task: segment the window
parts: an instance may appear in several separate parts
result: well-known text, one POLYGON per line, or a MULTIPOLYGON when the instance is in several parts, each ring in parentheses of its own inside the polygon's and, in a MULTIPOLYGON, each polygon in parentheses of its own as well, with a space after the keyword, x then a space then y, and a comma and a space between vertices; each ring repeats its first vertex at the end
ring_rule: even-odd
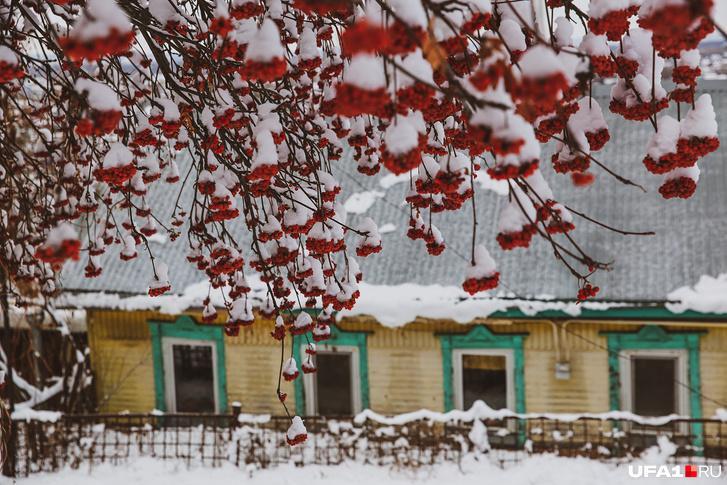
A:
POLYGON ((490 407, 494 409, 508 408, 514 410, 515 405, 513 361, 513 353, 511 349, 458 349, 453 351, 455 406, 460 409, 469 409, 475 401, 482 400, 490 407))
POLYGON ((216 354, 213 342, 206 341, 164 337, 162 340, 164 357, 164 378, 166 390, 166 409, 171 412, 210 413, 216 412, 218 399, 216 385, 217 380, 216 371, 216 354))
MULTIPOLYGON (((317 354, 314 358, 318 370, 314 373, 305 375, 304 379, 306 402, 306 413, 310 415, 333 416, 348 416, 353 415, 361 411, 361 405, 358 349, 354 347, 342 346, 319 346, 317 354)), ((305 356, 303 348, 301 353, 305 356)))
POLYGON ((672 414, 689 415, 689 405, 689 390, 678 382, 688 383, 687 368, 687 352, 683 350, 632 350, 622 352, 623 358, 621 370, 622 394, 622 408, 643 416, 664 416, 672 414))
POLYGON ((151 346, 154 369, 154 388, 156 408, 164 412, 217 413, 226 413, 227 405, 224 332, 222 325, 198 325, 189 315, 181 315, 174 322, 148 321, 151 340, 151 346))

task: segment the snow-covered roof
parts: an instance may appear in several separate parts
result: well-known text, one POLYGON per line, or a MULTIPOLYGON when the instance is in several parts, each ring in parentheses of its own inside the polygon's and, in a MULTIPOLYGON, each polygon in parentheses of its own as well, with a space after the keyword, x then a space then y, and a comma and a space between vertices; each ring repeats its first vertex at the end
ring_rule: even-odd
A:
MULTIPOLYGON (((601 287, 597 300, 625 302, 666 301, 669 293, 683 286, 695 284, 702 275, 717 275, 727 272, 727 151, 722 149, 700 163, 702 175, 696 194, 689 200, 663 200, 657 190, 661 179, 647 172, 642 163, 648 139, 653 129, 649 123, 627 122, 607 111, 609 87, 600 86, 593 92, 606 114, 612 141, 595 157, 614 171, 646 187, 648 192, 621 184, 596 166, 593 170, 599 179, 589 188, 575 188, 567 176, 558 175, 551 169, 547 147, 540 164, 559 202, 608 225, 629 230, 656 231, 656 236, 621 236, 578 218, 573 236, 589 254, 602 260, 613 261, 613 271, 596 275, 592 281, 601 287)), ((469 209, 435 215, 433 221, 447 240, 447 250, 439 257, 430 257, 421 241, 411 241, 405 236, 409 215, 402 203, 408 187, 408 176, 396 177, 384 170, 374 178, 358 175, 354 161, 345 159, 334 164, 334 174, 342 185, 341 201, 348 201, 349 222, 354 228, 363 217, 372 217, 381 229, 384 251, 359 261, 368 285, 400 285, 413 282, 422 285, 460 286, 466 269, 472 219, 469 209)), ((547 296, 559 300, 573 300, 577 291, 577 282, 553 257, 549 244, 537 238, 527 250, 501 251, 495 240, 499 212, 506 199, 502 187, 491 181, 477 182, 478 242, 486 245, 497 262, 501 277, 500 290, 519 297, 547 296)), ((116 249, 101 257, 104 267, 102 276, 90 280, 83 277, 83 261, 65 269, 62 283, 67 290, 136 294, 145 294, 151 275, 148 259, 144 254, 132 262, 120 262, 116 249)), ((159 259, 167 263, 174 290, 179 292, 204 280, 205 276, 186 261, 186 239, 183 235, 174 243, 161 236, 152 237, 152 248, 159 259)), ((710 80, 700 82, 700 92, 711 92, 719 124, 720 138, 727 144, 727 80, 710 80)), ((175 196, 157 192, 149 194, 151 207, 167 207, 170 214, 175 196)), ((232 231, 241 235, 246 232, 241 222, 232 231)))

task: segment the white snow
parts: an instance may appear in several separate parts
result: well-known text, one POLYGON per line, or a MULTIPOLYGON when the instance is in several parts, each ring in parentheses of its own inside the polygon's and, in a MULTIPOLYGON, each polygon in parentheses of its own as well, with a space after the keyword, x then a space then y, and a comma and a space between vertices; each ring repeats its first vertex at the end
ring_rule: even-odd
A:
POLYGON ((117 96, 114 92, 108 85, 84 78, 78 78, 75 84, 75 88, 78 93, 86 93, 88 102, 93 109, 101 111, 121 111, 121 106, 117 96))
POLYGON ((398 156, 406 154, 417 147, 419 134, 415 126, 408 118, 398 115, 394 122, 387 127, 384 136, 384 140, 386 144, 386 150, 393 155, 398 156))
POLYGON ((659 130, 655 132, 650 138, 647 147, 647 153, 653 160, 657 160, 665 155, 677 152, 677 142, 679 137, 680 127, 679 122, 671 116, 665 115, 658 119, 658 126, 659 130))
POLYGON ((667 303, 666 308, 673 313, 682 313, 686 311, 691 310, 703 313, 727 313, 727 272, 716 277, 707 275, 703 275, 693 287, 689 286, 684 286, 673 291, 667 295, 667 299, 675 303, 667 303))
POLYGON ((519 61, 519 65, 522 71, 523 76, 535 79, 542 78, 560 72, 565 72, 561 61, 550 48, 540 45, 536 45, 527 50, 519 61))
POLYGON ((510 51, 524 51, 527 47, 525 35, 523 34, 521 26, 516 22, 510 19, 503 19, 501 23, 499 31, 502 36, 505 43, 510 51))
POLYGON ((379 232, 380 234, 384 234, 393 232, 397 229, 396 225, 395 225, 391 223, 387 223, 382 225, 379 227, 379 232))
POLYGON ((509 183, 505 180, 494 180, 489 174, 486 169, 483 169, 478 172, 475 181, 482 190, 490 190, 501 196, 506 196, 509 192, 509 183))
POLYGON ((84 41, 91 41, 108 36, 113 28, 121 33, 132 32, 132 25, 124 11, 119 6, 115 0, 88 0, 86 3, 86 10, 85 14, 78 17, 70 33, 71 37, 78 38, 84 41))
POLYGON ((103 161, 103 168, 121 167, 132 163, 134 158, 133 154, 124 144, 116 142, 112 144, 103 161))
POLYGON ((716 120, 716 115, 712 103, 712 97, 708 94, 703 94, 696 100, 694 108, 690 110, 686 117, 681 122, 681 134, 682 138, 697 137, 716 137, 718 132, 718 126, 716 120))
POLYGON ((0 46, 0 62, 4 62, 9 65, 14 66, 18 64, 18 60, 17 56, 9 47, 5 46, 0 46))
POLYGON ((306 434, 306 429, 304 425, 303 420, 299 416, 295 416, 292 420, 291 424, 285 436, 290 440, 291 440, 298 436, 306 434))
POLYGON ((70 223, 63 222, 50 230, 46 239, 46 245, 54 248, 59 247, 65 241, 73 241, 79 239, 76 230, 70 223))
MULTIPOLYGON (((495 460, 468 455, 461 462, 421 467, 416 469, 404 467, 380 467, 349 462, 334 466, 311 465, 299 467, 294 462, 262 470, 254 466, 238 467, 228 464, 218 467, 188 467, 179 462, 167 462, 151 458, 137 459, 123 466, 104 464, 63 470, 59 472, 38 474, 16 480, 17 485, 88 485, 100 483, 107 485, 197 485, 201 483, 220 485, 361 485, 366 484, 397 485, 452 485, 629 485, 636 483, 647 485, 683 484, 683 478, 643 478, 636 480, 630 477, 626 466, 614 466, 583 458, 562 458, 551 455, 537 455, 526 458, 520 463, 501 468, 495 460)), ((641 464, 661 464, 666 462, 669 450, 662 451, 655 446, 648 456, 648 461, 636 461, 641 464)), ((720 481, 712 478, 692 478, 687 483, 695 485, 712 485, 720 481)))
POLYGON ((453 410, 446 412, 440 412, 424 409, 392 416, 385 416, 368 409, 361 412, 354 417, 354 422, 360 425, 369 420, 376 423, 390 426, 397 425, 404 425, 416 421, 423 420, 438 423, 464 422, 468 423, 477 420, 501 420, 507 418, 536 419, 542 418, 564 422, 573 422, 585 418, 603 420, 627 420, 643 425, 660 426, 677 419, 688 419, 688 416, 682 416, 674 414, 665 416, 649 417, 640 416, 628 411, 612 411, 601 413, 516 413, 508 409, 501 409, 497 410, 490 408, 484 401, 478 400, 467 410, 453 410))
POLYGON ((262 62, 269 62, 276 58, 285 58, 285 50, 280 40, 280 35, 276 24, 270 19, 265 19, 259 30, 250 41, 245 56, 247 60, 262 62))
POLYGON ((366 191, 354 193, 345 201, 344 206, 347 213, 358 214, 362 214, 368 211, 372 207, 376 200, 385 196, 384 192, 377 191, 366 191))
POLYGON ((408 182, 411 176, 410 174, 411 172, 400 174, 388 174, 384 176, 379 179, 379 184, 383 189, 388 189, 400 183, 408 182))
POLYGON ((623 10, 629 8, 630 4, 630 0, 591 0, 588 7, 588 13, 591 17, 600 18, 613 11, 623 10))
POLYGON ((302 32, 299 39, 299 47, 301 59, 307 60, 319 58, 320 54, 316 42, 316 36, 314 31, 309 27, 305 27, 302 32))
POLYGON ((608 57, 611 53, 608 43, 607 37, 604 35, 596 35, 590 32, 588 32, 583 38, 579 48, 589 55, 594 56, 608 57))
POLYGON ((367 90, 375 90, 386 86, 386 80, 383 67, 382 60, 375 56, 367 54, 356 54, 352 59, 350 63, 344 70, 343 79, 345 83, 367 90))
POLYGON ((416 1, 406 0, 389 0, 388 3, 396 13, 398 17, 402 19, 407 24, 413 27, 417 26, 426 28, 427 24, 427 16, 421 3, 416 1))
POLYGON ((467 279, 478 279, 490 277, 496 272, 496 265, 494 260, 484 245, 479 244, 475 248, 474 258, 475 264, 468 267, 465 274, 467 279))
POLYGON ((11 418, 14 420, 21 421, 29 421, 31 420, 45 422, 55 422, 61 417, 62 413, 57 411, 35 410, 29 407, 22 407, 13 411, 11 418))
POLYGON ((504 311, 510 308, 517 308, 527 315, 533 315, 546 310, 560 310, 572 316, 579 316, 583 309, 602 309, 629 306, 623 303, 586 302, 579 304, 573 302, 549 301, 546 296, 536 300, 516 299, 492 297, 471 297, 461 287, 436 285, 421 285, 410 283, 398 285, 372 285, 365 282, 359 284, 361 294, 352 310, 343 310, 336 315, 339 320, 347 316, 368 315, 374 317, 384 326, 399 327, 413 321, 418 317, 437 319, 451 319, 460 323, 468 323, 477 318, 483 318, 499 311, 504 311))

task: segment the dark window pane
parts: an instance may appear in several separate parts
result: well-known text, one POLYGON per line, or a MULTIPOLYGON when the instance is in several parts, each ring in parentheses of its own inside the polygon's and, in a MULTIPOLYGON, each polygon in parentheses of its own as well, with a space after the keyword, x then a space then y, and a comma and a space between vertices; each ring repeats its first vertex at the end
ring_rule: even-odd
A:
POLYGON ((353 414, 353 398, 351 372, 351 363, 352 353, 329 353, 321 352, 316 356, 317 362, 316 383, 317 411, 319 415, 328 416, 349 416, 353 414))
POLYGON ((175 385, 176 408, 177 412, 207 412, 211 413, 215 412, 213 359, 211 346, 181 345, 172 345, 173 354, 175 385))
POLYGON ((476 400, 481 400, 494 409, 507 408, 507 383, 506 360, 504 356, 464 354, 462 358, 463 404, 465 409, 469 409, 476 400))
POLYGON ((633 412, 639 415, 648 416, 664 416, 677 412, 676 399, 676 368, 677 360, 673 358, 653 358, 637 357, 632 359, 632 382, 633 412))

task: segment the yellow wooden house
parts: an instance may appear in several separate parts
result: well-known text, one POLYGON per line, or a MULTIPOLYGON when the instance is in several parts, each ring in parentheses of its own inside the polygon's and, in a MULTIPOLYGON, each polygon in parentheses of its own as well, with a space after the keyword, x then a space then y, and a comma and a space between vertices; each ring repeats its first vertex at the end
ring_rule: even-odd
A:
MULTIPOLYGON (((420 409, 443 410, 468 407, 478 398, 495 408, 505 407, 521 413, 598 413, 619 409, 652 416, 675 414, 696 417, 711 417, 727 398, 727 381, 722 374, 727 365, 727 329, 724 322, 704 320, 700 314, 674 315, 663 309, 621 308, 606 321, 590 310, 577 318, 566 318, 555 311, 529 319, 515 310, 464 325, 450 321, 419 318, 400 329, 386 328, 370 317, 347 317, 337 324, 331 340, 318 347, 318 374, 302 376, 282 388, 289 396, 286 402, 300 415, 351 415, 367 407, 383 414, 396 414, 420 409)), ((243 329, 238 337, 225 337, 221 324, 198 324, 199 313, 171 316, 154 311, 88 310, 88 333, 100 412, 148 412, 154 409, 172 412, 227 412, 232 402, 240 402, 243 413, 282 413, 276 394, 281 351, 279 343, 271 339, 272 322, 262 319, 243 329)), ((301 363, 302 348, 292 349, 301 363)))

